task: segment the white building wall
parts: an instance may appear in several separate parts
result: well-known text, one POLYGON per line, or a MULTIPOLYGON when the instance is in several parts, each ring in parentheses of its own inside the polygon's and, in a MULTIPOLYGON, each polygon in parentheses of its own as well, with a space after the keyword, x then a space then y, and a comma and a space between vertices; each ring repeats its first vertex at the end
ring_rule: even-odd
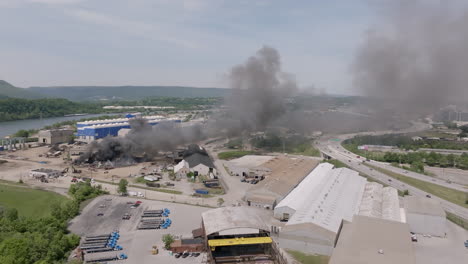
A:
POLYGON ((193 172, 197 171, 199 175, 201 175, 208 176, 209 174, 209 167, 206 166, 202 164, 198 164, 197 166, 191 168, 190 170, 193 172))
POLYGON ((302 230, 298 230, 293 232, 280 232, 278 242, 279 240, 279 246, 284 249, 288 249, 302 252, 304 253, 313 255, 316 254, 331 256, 334 246, 334 242, 335 238, 327 237, 315 232, 311 229, 306 229, 302 230))
POLYGON ((406 220, 410 227, 410 231, 415 233, 422 234, 428 234, 434 236, 444 237, 447 231, 447 227, 446 218, 441 216, 435 216, 419 214, 410 213, 406 212, 406 220))
POLYGON ((274 210, 274 217, 277 219, 283 220, 287 218, 286 215, 290 215, 289 216, 288 218, 290 219, 296 211, 292 208, 288 206, 284 206, 278 207, 277 205, 274 210))

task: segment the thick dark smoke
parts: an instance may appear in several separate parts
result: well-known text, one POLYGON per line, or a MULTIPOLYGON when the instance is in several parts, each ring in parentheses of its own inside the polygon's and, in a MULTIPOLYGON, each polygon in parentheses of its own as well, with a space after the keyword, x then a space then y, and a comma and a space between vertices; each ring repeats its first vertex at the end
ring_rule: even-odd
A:
POLYGON ((410 114, 428 114, 449 103, 466 100, 468 93, 468 29, 468 10, 465 5, 457 1, 403 0, 383 1, 387 4, 382 7, 384 14, 381 24, 368 32, 363 45, 359 49, 352 68, 356 88, 367 95, 379 99, 379 108, 389 113, 410 114))
POLYGON ((163 122, 154 127, 148 124, 146 120, 142 119, 134 119, 130 121, 131 129, 129 133, 124 137, 107 137, 99 142, 94 141, 89 146, 87 152, 80 156, 76 163, 92 163, 96 161, 111 161, 115 162, 119 165, 141 161, 150 160, 160 152, 173 151, 176 146, 195 142, 204 139, 205 135, 201 126, 197 125, 182 127, 172 122, 163 122))
POLYGON ((265 46, 257 52, 255 56, 250 57, 244 64, 234 67, 229 74, 229 78, 232 90, 232 95, 228 98, 227 102, 231 119, 229 122, 240 131, 247 131, 262 130, 274 121, 282 116, 286 111, 286 103, 288 98, 294 95, 297 90, 297 84, 293 75, 283 72, 282 73, 280 56, 277 50, 267 46, 265 46))
POLYGON ((124 137, 108 137, 99 142, 93 142, 90 146, 88 152, 82 155, 77 162, 113 161, 123 163, 152 159, 160 152, 173 150, 178 146, 194 143, 213 136, 236 135, 251 131, 262 130, 279 118, 286 112, 286 100, 292 96, 297 89, 296 83, 292 75, 282 72, 280 58, 278 51, 270 47, 265 46, 258 51, 255 56, 250 57, 244 64, 234 67, 229 74, 229 79, 233 94, 227 99, 227 112, 220 116, 216 116, 206 124, 183 127, 171 122, 160 123, 153 128, 141 119, 131 120, 131 131, 124 137))

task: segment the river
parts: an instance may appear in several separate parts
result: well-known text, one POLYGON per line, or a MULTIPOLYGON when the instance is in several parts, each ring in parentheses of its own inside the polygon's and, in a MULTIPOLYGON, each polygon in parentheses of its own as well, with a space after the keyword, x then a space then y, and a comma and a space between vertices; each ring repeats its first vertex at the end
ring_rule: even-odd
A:
POLYGON ((26 130, 33 129, 40 129, 46 126, 56 123, 71 120, 77 120, 85 118, 95 117, 105 115, 110 115, 108 114, 89 114, 89 115, 58 117, 38 119, 19 120, 15 121, 0 122, 0 138, 10 135, 22 129, 26 130))

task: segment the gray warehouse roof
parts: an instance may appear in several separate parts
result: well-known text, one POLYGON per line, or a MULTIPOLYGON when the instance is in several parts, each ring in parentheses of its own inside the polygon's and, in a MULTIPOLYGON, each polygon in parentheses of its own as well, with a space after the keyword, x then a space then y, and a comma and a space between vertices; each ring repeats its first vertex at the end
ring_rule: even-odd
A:
POLYGON ((413 196, 408 196, 406 197, 405 198, 405 209, 407 214, 411 213, 416 214, 431 215, 436 216, 440 216, 445 218, 446 216, 445 212, 439 202, 433 199, 429 198, 425 198, 413 196))
POLYGON ((413 250, 413 246, 411 243, 409 226, 403 223, 364 216, 355 215, 353 219, 352 223, 344 222, 342 230, 338 239, 338 242, 330 260, 329 264, 368 264, 372 263, 385 264, 415 264, 415 258, 413 250))
POLYGON ((208 235, 231 229, 249 228, 254 229, 264 230, 268 231, 269 229, 258 213, 258 209, 247 207, 220 207, 222 208, 213 209, 202 213, 202 219, 205 230, 206 235, 208 235))
POLYGON ((190 168, 192 168, 200 164, 202 164, 210 168, 214 168, 214 165, 211 159, 208 155, 204 155, 199 153, 194 153, 189 156, 185 157, 184 160, 189 163, 190 168))

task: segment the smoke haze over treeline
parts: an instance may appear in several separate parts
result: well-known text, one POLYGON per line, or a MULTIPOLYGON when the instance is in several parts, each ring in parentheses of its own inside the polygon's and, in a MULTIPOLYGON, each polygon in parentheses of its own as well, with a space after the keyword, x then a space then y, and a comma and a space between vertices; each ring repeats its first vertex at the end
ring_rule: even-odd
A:
POLYGON ((468 29, 468 9, 466 3, 459 1, 403 0, 393 0, 391 1, 379 1, 380 5, 378 9, 381 15, 378 25, 367 32, 363 43, 357 53, 352 66, 352 71, 354 78, 354 86, 362 94, 379 99, 379 108, 384 111, 389 111, 407 114, 425 114, 430 113, 447 104, 467 99, 468 91, 468 29))

